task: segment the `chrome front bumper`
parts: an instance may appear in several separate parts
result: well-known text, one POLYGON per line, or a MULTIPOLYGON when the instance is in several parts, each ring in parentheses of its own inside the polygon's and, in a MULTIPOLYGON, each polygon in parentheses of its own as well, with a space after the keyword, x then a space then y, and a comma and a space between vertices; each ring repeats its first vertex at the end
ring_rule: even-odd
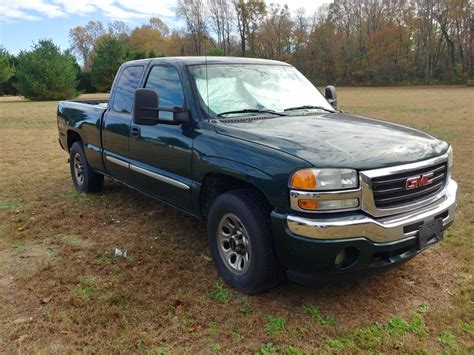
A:
POLYGON ((347 213, 344 217, 326 217, 326 215, 321 218, 316 219, 310 218, 305 218, 293 215, 287 216, 287 224, 290 231, 296 235, 316 239, 337 239, 358 238, 363 237, 377 243, 385 243, 416 236, 418 231, 418 227, 422 224, 435 219, 442 218, 444 227, 450 224, 454 219, 455 210, 457 206, 457 183, 450 178, 444 190, 443 196, 436 201, 424 207, 408 212, 387 217, 377 218, 373 218, 360 212, 347 213))

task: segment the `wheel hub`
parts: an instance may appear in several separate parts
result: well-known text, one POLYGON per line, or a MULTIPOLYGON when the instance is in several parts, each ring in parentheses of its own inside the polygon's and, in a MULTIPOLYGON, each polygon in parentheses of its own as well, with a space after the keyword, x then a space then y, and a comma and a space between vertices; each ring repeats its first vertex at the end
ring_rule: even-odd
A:
POLYGON ((81 157, 79 153, 75 153, 77 154, 74 157, 74 163, 73 161, 74 167, 74 172, 77 183, 81 185, 84 183, 84 168, 83 163, 81 157))
POLYGON ((229 238, 229 242, 231 250, 242 255, 244 255, 246 251, 246 246, 245 241, 241 233, 237 231, 237 233, 229 238))
POLYGON ((251 253, 249 238, 246 230, 240 219, 235 215, 231 213, 227 213, 221 220, 217 233, 218 247, 219 253, 224 263, 229 270, 238 275, 244 274, 249 269, 251 253))

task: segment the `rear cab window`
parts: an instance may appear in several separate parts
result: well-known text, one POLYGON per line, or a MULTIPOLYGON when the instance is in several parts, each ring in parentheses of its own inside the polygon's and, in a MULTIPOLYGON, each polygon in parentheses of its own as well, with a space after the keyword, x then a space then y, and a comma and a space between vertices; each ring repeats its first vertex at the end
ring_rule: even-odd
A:
POLYGON ((113 100, 113 105, 112 110, 116 112, 122 113, 131 114, 133 106, 134 94, 139 85, 144 70, 144 66, 130 66, 123 69, 116 85, 115 92, 115 96, 113 100))

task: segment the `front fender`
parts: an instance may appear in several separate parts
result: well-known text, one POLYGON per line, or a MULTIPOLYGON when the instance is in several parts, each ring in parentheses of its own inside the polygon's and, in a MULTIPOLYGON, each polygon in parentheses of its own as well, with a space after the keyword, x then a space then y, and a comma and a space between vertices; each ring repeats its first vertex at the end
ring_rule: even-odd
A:
POLYGON ((193 159, 193 179, 196 183, 193 196, 193 205, 199 208, 199 197, 201 184, 207 174, 223 174, 241 180, 254 186, 262 192, 275 210, 284 212, 289 210, 288 184, 288 176, 294 169, 307 167, 308 163, 296 157, 283 152, 246 141, 216 134, 208 131, 195 139, 193 159))

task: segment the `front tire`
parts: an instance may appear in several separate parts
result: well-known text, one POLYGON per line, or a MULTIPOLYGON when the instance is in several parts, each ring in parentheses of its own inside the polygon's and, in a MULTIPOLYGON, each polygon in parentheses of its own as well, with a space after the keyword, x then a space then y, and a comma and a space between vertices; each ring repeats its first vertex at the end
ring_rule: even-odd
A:
POLYGON ((83 193, 96 193, 102 191, 104 176, 93 171, 87 161, 83 147, 82 142, 78 141, 72 144, 70 151, 70 168, 72 180, 77 191, 83 193))
POLYGON ((220 275, 227 284, 247 294, 255 294, 269 289, 277 285, 283 279, 283 271, 276 259, 271 239, 272 238, 269 220, 269 212, 258 198, 258 192, 248 189, 240 189, 219 195, 211 206, 208 219, 208 243, 213 261, 220 275))

